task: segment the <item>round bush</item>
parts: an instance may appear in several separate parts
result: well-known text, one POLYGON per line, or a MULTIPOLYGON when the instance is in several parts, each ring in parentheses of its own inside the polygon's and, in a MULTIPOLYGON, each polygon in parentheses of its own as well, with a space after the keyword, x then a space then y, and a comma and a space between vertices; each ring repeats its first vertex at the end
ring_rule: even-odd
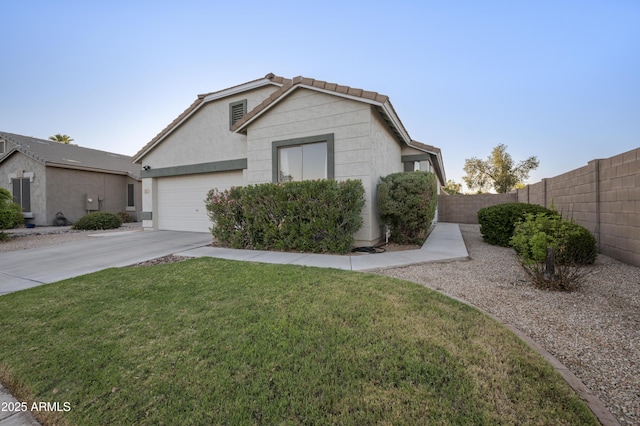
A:
POLYGON ((377 187, 378 206, 382 222, 390 226, 392 241, 402 244, 408 243, 417 244, 423 243, 434 218, 437 201, 437 187, 436 178, 433 173, 421 171, 412 172, 396 173, 383 177, 377 187))
POLYGON ((555 262, 560 265, 577 265, 594 264, 597 254, 596 239, 587 229, 573 222, 564 219, 558 214, 539 213, 539 214, 527 214, 524 220, 516 224, 513 237, 510 242, 515 250, 525 263, 545 263, 547 248, 551 246, 554 250, 555 262))
POLYGON ((0 188, 0 229, 11 229, 23 223, 24 219, 20 205, 14 203, 10 192, 4 188, 0 188))
POLYGON ((555 212, 537 204, 517 203, 505 203, 480 209, 477 214, 481 233, 484 241, 490 244, 508 247, 512 238, 516 224, 524 219, 526 214, 532 214, 543 213, 552 214, 555 212))
POLYGON ((82 230, 99 230, 114 229, 120 227, 122 224, 122 220, 117 214, 106 212, 92 212, 82 217, 73 225, 73 229, 82 230))
POLYGON ((597 257, 597 242, 593 234, 587 229, 582 226, 572 222, 566 222, 567 229, 564 242, 566 249, 558 253, 559 261, 564 264, 578 265, 593 264, 597 257))

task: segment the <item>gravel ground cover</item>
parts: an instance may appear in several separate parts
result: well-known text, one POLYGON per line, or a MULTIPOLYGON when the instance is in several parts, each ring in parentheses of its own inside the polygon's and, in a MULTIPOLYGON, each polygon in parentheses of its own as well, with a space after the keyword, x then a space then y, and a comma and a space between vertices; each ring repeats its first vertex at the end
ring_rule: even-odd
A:
MULTIPOLYGON (((424 264, 378 271, 379 273, 416 282, 466 301, 523 331, 551 353, 577 376, 607 407, 622 425, 640 425, 640 268, 622 263, 601 254, 595 264, 589 268, 589 273, 580 289, 572 293, 553 292, 534 289, 512 249, 493 246, 482 242, 478 225, 459 225, 471 258, 467 261, 424 264)), ((94 231, 54 230, 54 233, 32 232, 0 242, 0 253, 65 243, 88 238, 94 231)), ((183 260, 179 257, 170 256, 146 263, 157 264, 183 260)))
POLYGON ((544 291, 534 288, 512 249, 489 245, 482 241, 478 225, 459 225, 471 258, 467 261, 425 264, 378 271, 383 274, 416 282, 466 301, 523 331, 551 353, 580 379, 594 394, 598 396, 622 425, 640 425, 640 268, 625 264, 600 254, 595 265, 591 266, 580 290, 572 293, 544 291))

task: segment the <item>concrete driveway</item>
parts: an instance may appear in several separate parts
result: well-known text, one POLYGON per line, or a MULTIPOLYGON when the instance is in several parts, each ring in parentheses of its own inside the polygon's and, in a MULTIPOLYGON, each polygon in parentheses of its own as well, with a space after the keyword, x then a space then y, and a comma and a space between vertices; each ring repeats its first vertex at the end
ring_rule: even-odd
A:
POLYGON ((213 240, 210 233, 166 231, 139 231, 103 234, 87 240, 60 245, 0 254, 0 295, 97 271, 111 267, 121 267, 207 245, 213 240))

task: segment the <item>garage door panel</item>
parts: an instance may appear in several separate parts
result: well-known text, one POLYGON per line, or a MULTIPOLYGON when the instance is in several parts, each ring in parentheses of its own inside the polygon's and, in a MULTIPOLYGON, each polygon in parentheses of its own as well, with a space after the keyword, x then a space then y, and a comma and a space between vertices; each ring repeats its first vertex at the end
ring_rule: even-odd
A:
POLYGON ((205 205, 205 199, 209 191, 214 188, 222 190, 235 186, 242 185, 243 179, 242 171, 216 173, 158 178, 157 183, 157 203, 158 229, 169 230, 208 232, 211 225, 205 205))

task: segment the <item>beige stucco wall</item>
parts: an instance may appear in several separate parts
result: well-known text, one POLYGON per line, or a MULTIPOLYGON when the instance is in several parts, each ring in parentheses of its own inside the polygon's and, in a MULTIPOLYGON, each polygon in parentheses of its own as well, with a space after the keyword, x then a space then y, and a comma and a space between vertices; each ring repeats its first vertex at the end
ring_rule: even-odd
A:
POLYGON ((52 224, 57 212, 62 212, 69 221, 74 222, 87 213, 86 199, 88 195, 91 199, 102 198, 101 202, 95 200, 93 208, 113 213, 119 213, 127 210, 127 184, 131 183, 135 185, 134 193, 136 206, 134 211, 127 211, 133 220, 138 220, 142 205, 141 190, 140 182, 125 175, 110 174, 52 167, 47 167, 47 182, 46 197, 47 201, 46 218, 48 226, 52 224))
POLYGON ((21 153, 14 153, 0 164, 0 185, 11 193, 13 193, 12 183, 9 175, 17 173, 18 170, 22 170, 26 173, 33 173, 33 179, 30 184, 30 199, 31 211, 35 218, 27 220, 27 223, 33 223, 37 225, 42 225, 46 224, 46 201, 45 197, 46 187, 46 179, 45 166, 39 162, 21 153))
MULTIPOLYGON (((371 133, 371 176, 369 184, 369 189, 371 196, 371 205, 370 209, 371 213, 371 241, 381 239, 384 235, 384 231, 379 216, 377 205, 377 186, 380 182, 380 178, 390 174, 405 171, 401 161, 401 157, 403 153, 403 147, 389 130, 386 124, 376 111, 372 107, 372 119, 370 123, 371 133)), ((414 152, 417 154, 423 152, 414 152)))
POLYGON ((144 229, 152 230, 157 228, 157 218, 153 217, 157 211, 157 179, 153 178, 142 178, 142 212, 144 212, 141 217, 142 221, 142 225, 144 229), (145 218, 144 214, 153 216, 150 218, 145 218))
MULTIPOLYGON (((246 135, 235 134, 229 131, 229 103, 247 98, 249 111, 268 96, 275 88, 267 87, 208 103, 148 154, 141 163, 154 169, 246 158, 247 166, 243 173, 243 181, 237 185, 271 182, 273 178, 273 163, 272 152, 273 142, 328 134, 334 134, 334 176, 336 180, 358 179, 362 181, 366 196, 366 204, 363 213, 364 224, 355 236, 356 244, 369 244, 380 239, 383 234, 376 206, 376 190, 381 176, 403 171, 401 155, 421 154, 425 153, 402 145, 388 129, 386 124, 373 107, 368 104, 308 89, 300 88, 290 94, 248 125, 246 135)), ((147 217, 157 211, 157 183, 155 178, 145 178, 142 183, 143 209, 147 217)), ((143 226, 148 229, 156 226, 155 219, 143 221, 143 226)))
POLYGON ((216 100, 207 102, 186 121, 163 140, 144 157, 142 164, 155 168, 169 167, 213 162, 246 158, 246 136, 229 131, 229 103, 247 99, 247 110, 251 110, 278 88, 274 86, 267 86, 250 91, 216 100))
MULTIPOLYGON (((272 182, 272 142, 276 141, 328 134, 334 134, 335 180, 358 179, 362 181, 366 192, 366 205, 363 211, 364 226, 354 235, 357 242, 369 242, 378 236, 377 224, 372 219, 372 166, 373 144, 370 105, 305 89, 298 89, 274 107, 269 112, 249 126, 247 134, 248 184, 272 182)), ((378 156, 392 155, 386 152, 378 156)))
POLYGON ((74 222, 87 213, 85 201, 87 193, 94 197, 102 197, 103 201, 99 204, 100 210, 118 213, 127 210, 127 184, 131 183, 135 185, 135 208, 128 212, 133 220, 138 220, 142 206, 142 194, 140 182, 126 175, 108 174, 46 166, 20 153, 15 153, 0 165, 0 186, 12 192, 12 185, 9 175, 21 169, 26 173, 33 173, 33 180, 30 185, 31 211, 35 218, 25 221, 40 226, 52 226, 57 212, 62 212, 68 220, 74 222))

